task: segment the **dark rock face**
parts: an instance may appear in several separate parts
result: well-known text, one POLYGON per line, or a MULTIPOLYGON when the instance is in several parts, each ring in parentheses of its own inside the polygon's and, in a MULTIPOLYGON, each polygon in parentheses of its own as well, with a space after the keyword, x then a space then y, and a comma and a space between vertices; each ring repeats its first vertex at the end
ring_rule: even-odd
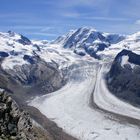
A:
POLYGON ((114 44, 119 42, 123 40, 124 39, 126 38, 124 36, 120 36, 116 34, 111 34, 107 36, 106 41, 107 41, 111 44, 114 44))
POLYGON ((126 101, 134 105, 139 106, 140 104, 140 55, 138 55, 128 50, 122 50, 116 57, 114 61, 108 74, 107 75, 107 84, 110 91, 115 95, 121 99, 126 101), (121 63, 122 56, 126 56, 124 55, 128 55, 129 59, 128 58, 128 62, 132 63, 134 65, 133 69, 130 65, 131 64, 125 64, 122 68, 121 63))
POLYGON ((40 47, 36 44, 32 45, 36 48, 37 48, 38 51, 41 51, 40 47))
POLYGON ((128 50, 124 50, 126 49, 122 50, 116 57, 115 60, 117 60, 121 57, 125 55, 128 55, 129 57, 128 61, 131 63, 138 65, 140 65, 140 55, 137 54, 132 52, 133 51, 128 50))
POLYGON ((23 59, 30 63, 30 64, 34 64, 35 63, 32 56, 26 55, 24 55, 23 59))
POLYGON ((18 40, 18 42, 24 45, 31 45, 32 44, 30 40, 26 37, 22 35, 21 34, 21 39, 18 40))
POLYGON ((20 139, 25 140, 32 139, 37 140, 37 139, 34 135, 33 131, 32 130, 33 128, 32 123, 30 119, 29 114, 23 111, 20 111, 18 107, 14 101, 12 100, 10 96, 6 95, 6 93, 2 92, 0 92, 0 139, 4 140, 7 139, 16 140, 20 139))
POLYGON ((8 57, 9 55, 7 52, 1 51, 0 52, 0 57, 8 57))
POLYGON ((102 43, 98 43, 97 46, 97 51, 102 51, 109 46, 106 45, 108 44, 102 43))
MULTIPOLYGON (((20 39, 16 40, 18 42, 24 45, 31 45, 32 43, 28 38, 22 35, 20 35, 20 39)), ((10 37, 14 37, 16 33, 12 31, 8 31, 8 33, 10 37)))
POLYGON ((8 33, 10 37, 16 36, 15 35, 15 33, 13 31, 9 30, 8 33))
POLYGON ((100 56, 96 54, 98 52, 93 49, 95 48, 85 48, 85 50, 90 56, 95 58, 96 59, 100 59, 100 56))
POLYGON ((19 53, 13 50, 11 52, 10 50, 10 55, 17 56, 18 56, 19 53))

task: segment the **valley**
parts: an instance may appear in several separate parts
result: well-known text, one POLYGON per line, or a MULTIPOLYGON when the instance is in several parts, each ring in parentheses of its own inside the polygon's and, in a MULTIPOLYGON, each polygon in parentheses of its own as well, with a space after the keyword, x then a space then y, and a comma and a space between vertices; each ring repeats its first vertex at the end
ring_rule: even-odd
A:
POLYGON ((73 140, 77 139, 82 140, 94 140, 92 139, 101 140, 139 140, 140 134, 140 111, 139 106, 134 106, 129 100, 129 95, 132 99, 136 98, 132 93, 136 93, 137 96, 139 90, 137 84, 134 90, 132 87, 134 78, 120 80, 119 75, 124 76, 125 73, 134 74, 139 77, 139 62, 136 56, 140 53, 139 48, 139 43, 140 33, 138 33, 128 36, 100 32, 90 28, 84 27, 70 32, 62 37, 58 37, 56 40, 51 42, 30 40, 22 35, 12 32, 4 33, 0 33, 0 87, 8 92, 11 97, 16 101, 19 107, 28 111, 33 121, 39 124, 48 134, 52 140, 73 140), (116 95, 117 92, 123 96, 124 95, 122 91, 127 91, 127 88, 122 85, 125 80, 131 90, 131 95, 125 92, 125 100, 116 95), (117 86, 122 86, 121 90, 116 90, 117 86), (127 55, 130 54, 134 54, 130 52, 135 52, 137 55, 127 55), (121 53, 126 51, 130 53, 121 53), (111 84, 117 82, 117 84, 111 84))
POLYGON ((78 64, 83 66, 77 67, 72 70, 69 81, 63 88, 49 95, 45 95, 41 97, 37 97, 29 104, 37 108, 45 115, 50 119, 55 122, 67 132, 72 135, 79 139, 84 140, 91 140, 95 139, 100 140, 106 139, 123 140, 128 138, 131 139, 139 139, 139 123, 140 123, 139 119, 140 114, 139 109, 134 108, 122 102, 121 106, 116 106, 121 104, 117 102, 115 96, 113 101, 112 98, 113 95, 103 95, 107 92, 102 88, 103 84, 99 85, 100 79, 100 69, 101 65, 97 62, 92 63, 86 62, 78 64), (130 111, 130 113, 126 115, 124 110, 127 109, 126 113, 130 111), (125 104, 124 109, 122 104, 125 104), (100 96, 103 92, 104 94, 100 96), (101 98, 106 98, 104 99, 101 98))

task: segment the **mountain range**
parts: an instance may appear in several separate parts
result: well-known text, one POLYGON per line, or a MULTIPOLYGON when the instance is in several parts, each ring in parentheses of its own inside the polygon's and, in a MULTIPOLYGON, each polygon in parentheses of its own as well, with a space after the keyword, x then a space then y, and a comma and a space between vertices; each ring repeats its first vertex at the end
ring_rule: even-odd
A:
MULTIPOLYGON (((62 140, 60 136, 62 133, 66 140, 76 139, 74 137, 84 140, 92 140, 93 138, 100 137, 99 132, 93 134, 92 131, 93 127, 88 125, 90 119, 91 119, 90 115, 85 117, 84 115, 89 113, 93 116, 91 109, 96 113, 94 120, 98 118, 97 112, 100 114, 99 121, 101 121, 102 116, 99 112, 103 111, 105 113, 112 113, 112 117, 117 112, 116 117, 121 120, 126 119, 128 123, 136 121, 137 115, 136 117, 129 113, 131 109, 128 104, 132 105, 134 107, 139 107, 140 103, 140 46, 140 32, 130 35, 124 35, 102 32, 98 31, 93 28, 85 27, 69 31, 66 35, 60 36, 55 41, 39 40, 31 40, 20 34, 10 31, 6 33, 0 32, 0 88, 8 93, 17 103, 22 108, 23 105, 31 114, 31 118, 45 129, 47 124, 43 124, 40 118, 49 117, 48 121, 51 127, 48 131, 51 135, 53 132, 52 140, 62 140), (113 101, 114 97, 124 103, 128 108, 128 112, 125 114, 120 114, 117 101, 115 106, 113 101), (99 86, 99 85, 103 78, 105 82, 105 86, 99 86), (101 90, 107 93, 103 96, 97 92, 101 90), (79 117, 78 124, 75 126, 74 118, 76 118, 79 117), (111 110, 116 110, 116 112, 110 111, 111 107, 115 107, 111 110), (50 123, 49 119, 57 124, 50 123), (65 134, 65 131, 72 136, 65 134), (111 101, 111 105, 106 107, 111 101), (103 90, 106 86, 107 90, 103 90), (82 130, 85 130, 84 135, 82 130), (92 137, 88 134, 94 135, 92 137), (64 132, 60 129, 63 128, 64 132), (78 131, 80 127, 82 129, 78 131), (109 92, 112 94, 107 94, 109 92), (35 116, 33 115, 37 112, 35 116), (132 119, 127 119, 128 117, 132 119), (79 114, 83 112, 83 114, 79 114)), ((124 139, 120 125, 116 124, 116 128, 110 128, 114 122, 110 121, 110 126, 103 130, 103 134, 107 135, 106 130, 110 130, 113 134, 117 128, 121 135, 124 139)), ((118 134, 115 132, 115 140, 118 140, 118 134)), ((108 124, 108 120, 104 119, 106 125, 108 124)), ((129 129, 134 129, 129 126, 128 125, 129 129)), ((127 132, 126 136, 130 136, 127 132)), ((100 130, 100 127, 95 130, 100 130)))

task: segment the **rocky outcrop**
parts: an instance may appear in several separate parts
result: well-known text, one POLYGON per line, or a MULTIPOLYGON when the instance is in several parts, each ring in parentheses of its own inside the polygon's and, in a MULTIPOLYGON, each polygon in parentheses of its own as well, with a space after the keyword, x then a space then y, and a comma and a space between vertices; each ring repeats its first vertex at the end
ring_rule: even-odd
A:
POLYGON ((40 140, 47 140, 48 138, 41 131, 34 126, 32 122, 28 113, 22 110, 20 110, 15 102, 15 100, 14 102, 10 96, 9 96, 4 92, 0 92, 0 140, 40 140))
POLYGON ((3 139, 9 138, 10 139, 23 139, 25 140, 29 138, 30 136, 27 135, 31 135, 32 125, 31 121, 29 117, 28 113, 19 110, 15 102, 13 101, 12 100, 10 96, 8 96, 3 92, 1 93, 0 94, 0 135, 1 133, 0 138, 3 139))
POLYGON ((132 52, 133 51, 126 50, 122 50, 116 57, 113 62, 110 70, 107 75, 107 84, 110 91, 119 98, 136 106, 139 106, 140 104, 140 55, 137 54, 132 52))
POLYGON ((1 90, 0 93, 0 140, 78 140, 74 138, 67 134, 53 122, 51 121, 42 114, 41 113, 40 111, 33 107, 25 105, 18 104, 9 96, 7 92, 3 91, 0 89, 1 90), (30 113, 30 114, 28 113, 29 111, 30 113))

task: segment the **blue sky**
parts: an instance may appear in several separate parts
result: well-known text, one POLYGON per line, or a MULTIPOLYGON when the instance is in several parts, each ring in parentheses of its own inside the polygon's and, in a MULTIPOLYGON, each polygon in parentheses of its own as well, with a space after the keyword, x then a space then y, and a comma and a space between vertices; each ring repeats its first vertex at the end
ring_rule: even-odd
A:
POLYGON ((58 36, 66 33, 70 30, 85 26, 89 26, 94 28, 100 31, 104 31, 108 32, 126 34, 130 34, 140 30, 140 0, 1 0, 0 9, 0 31, 5 31, 11 30, 22 34, 32 39, 45 39, 50 40, 54 39, 58 36))

